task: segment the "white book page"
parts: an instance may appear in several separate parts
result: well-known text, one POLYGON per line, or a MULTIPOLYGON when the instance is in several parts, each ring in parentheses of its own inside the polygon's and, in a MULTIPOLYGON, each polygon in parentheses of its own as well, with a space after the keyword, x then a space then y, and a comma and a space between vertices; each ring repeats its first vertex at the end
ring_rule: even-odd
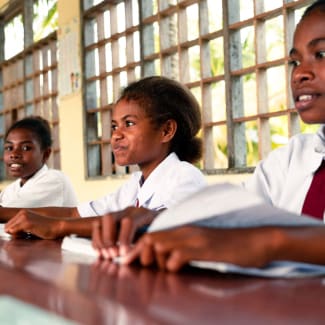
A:
POLYGON ((93 257, 98 257, 98 255, 97 251, 93 248, 91 240, 87 238, 79 237, 78 237, 74 235, 69 235, 71 236, 66 236, 64 237, 61 245, 61 249, 76 253, 85 255, 93 257))
POLYGON ((179 226, 184 224, 193 223, 204 220, 207 226, 220 227, 246 227, 264 225, 320 225, 324 223, 316 219, 308 217, 304 217, 275 207, 267 203, 261 198, 251 193, 239 186, 227 183, 222 184, 216 184, 208 187, 192 195, 179 204, 164 211, 156 218, 149 228, 150 232, 169 228, 179 226))
POLYGON ((228 263, 219 262, 197 261, 193 261, 189 263, 192 266, 200 268, 214 270, 223 273, 231 273, 254 276, 277 278, 294 278, 305 277, 320 276, 325 275, 325 266, 323 265, 304 263, 288 261, 279 261, 273 262, 263 268, 243 267, 236 265, 228 263))
POLYGON ((8 239, 11 238, 11 235, 6 232, 5 231, 5 225, 4 223, 0 223, 0 238, 4 239, 8 239))
MULTIPOLYGON (((79 237, 75 235, 69 235, 71 236, 66 236, 64 237, 61 245, 61 249, 69 252, 76 253, 76 254, 86 256, 94 260, 98 258, 99 257, 98 252, 93 248, 91 239, 82 237, 79 237)), ((115 257, 113 260, 114 263, 119 263, 120 261, 120 257, 115 257)))

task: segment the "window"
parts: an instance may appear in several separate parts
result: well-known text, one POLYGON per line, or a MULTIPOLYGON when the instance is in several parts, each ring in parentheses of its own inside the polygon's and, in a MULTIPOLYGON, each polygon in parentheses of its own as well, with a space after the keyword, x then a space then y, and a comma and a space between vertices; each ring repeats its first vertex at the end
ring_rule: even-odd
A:
MULTIPOLYGON (((59 122, 57 102, 58 93, 57 88, 57 44, 56 39, 55 24, 49 29, 45 23, 40 24, 45 28, 38 28, 41 36, 47 35, 34 44, 32 37, 28 34, 29 26, 32 26, 34 16, 37 22, 40 5, 50 4, 56 8, 54 1, 39 0, 35 2, 31 1, 23 1, 19 4, 15 3, 13 16, 11 7, 3 14, 6 19, 1 31, 5 38, 3 53, 0 55, 3 59, 0 63, 0 167, 1 173, 0 178, 4 180, 5 176, 3 161, 3 151, 4 135, 8 127, 17 120, 29 115, 40 115, 49 120, 52 128, 53 148, 48 164, 52 167, 60 169, 59 127, 59 122), (26 16, 24 20, 22 12, 25 12, 26 16), (33 15, 33 8, 38 11, 33 15), (40 31, 43 30, 44 34, 40 31)), ((52 15, 49 10, 45 12, 52 15)), ((53 17, 48 20, 53 22, 53 17)))
POLYGON ((139 17, 137 1, 123 1, 117 4, 111 4, 107 0, 85 11, 84 36, 84 61, 86 82, 85 103, 87 130, 87 142, 88 176, 120 174, 128 172, 133 167, 122 168, 114 164, 110 145, 111 129, 111 111, 112 105, 117 98, 121 88, 141 76, 140 61, 140 50, 139 17))
POLYGON ((84 23, 85 109, 87 128, 88 176, 95 176, 129 172, 115 166, 110 147, 110 114, 112 106, 122 87, 141 76, 162 75, 177 79, 189 87, 202 106, 203 125, 201 135, 204 142, 204 155, 200 167, 207 173, 244 172, 251 171, 259 160, 265 158, 272 148, 285 144, 290 136, 307 128, 300 121, 291 101, 287 55, 291 46, 294 28, 304 9, 312 1, 306 0, 167 0, 100 1, 94 2, 84 0, 84 23))

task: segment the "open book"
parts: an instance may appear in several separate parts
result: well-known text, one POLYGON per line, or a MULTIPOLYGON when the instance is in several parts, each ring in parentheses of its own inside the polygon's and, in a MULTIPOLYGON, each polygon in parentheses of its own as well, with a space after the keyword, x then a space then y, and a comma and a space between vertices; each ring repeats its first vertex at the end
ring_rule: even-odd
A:
MULTIPOLYGON (((291 226, 307 226, 324 225, 322 221, 306 216, 301 216, 270 205, 260 198, 240 187, 232 184, 225 183, 210 186, 192 195, 179 204, 169 209, 161 212, 149 228, 150 232, 158 231, 179 226, 186 224, 195 224, 203 226, 212 227, 232 228, 241 227, 254 227, 270 225, 291 226)), ((252 268, 244 267, 222 262, 191 261, 190 265, 201 268, 215 270, 222 273, 235 273, 253 276, 290 278, 295 277, 317 276, 325 275, 325 266, 312 264, 287 261, 276 261, 263 268, 252 268)), ((91 240, 70 236, 63 239, 63 248, 85 254, 95 254, 94 250, 91 246, 91 240)))
MULTIPOLYGON (((148 231, 152 232, 175 227, 187 224, 193 224, 201 226, 220 228, 237 228, 267 226, 316 226, 314 225, 325 226, 322 221, 307 216, 303 216, 272 206, 259 197, 251 193, 239 186, 227 183, 212 185, 192 195, 179 204, 161 213, 150 226, 148 231)), ((286 261, 278 261, 271 263, 263 268, 258 268, 242 267, 228 263, 221 262, 193 261, 189 265, 201 268, 215 270, 222 273, 236 273, 254 276, 271 277, 283 277, 287 278, 294 277, 317 276, 325 274, 325 266, 305 263, 286 261)))
POLYGON ((163 211, 154 221, 147 231, 153 232, 186 224, 194 223, 199 225, 211 227, 228 228, 249 227, 273 225, 302 226, 323 225, 322 221, 306 216, 302 216, 273 206, 265 202, 262 198, 255 195, 239 186, 228 183, 222 183, 209 186, 198 192, 193 194, 180 203, 169 209, 163 211))

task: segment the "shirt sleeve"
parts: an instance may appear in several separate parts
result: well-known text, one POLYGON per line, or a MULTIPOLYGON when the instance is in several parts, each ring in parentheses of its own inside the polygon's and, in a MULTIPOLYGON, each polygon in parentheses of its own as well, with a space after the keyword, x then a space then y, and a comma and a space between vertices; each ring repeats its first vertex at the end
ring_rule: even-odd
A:
POLYGON ((246 189, 251 192, 259 196, 263 197, 263 199, 273 205, 275 205, 277 198, 281 196, 281 193, 283 189, 284 183, 286 179, 286 172, 287 168, 285 167, 287 160, 286 148, 285 147, 272 151, 266 159, 261 161, 258 163, 252 176, 246 180, 243 184, 246 189))
POLYGON ((78 212, 81 217, 85 217, 98 216, 123 209, 133 204, 136 198, 137 194, 139 175, 133 174, 130 179, 123 184, 117 191, 110 193, 100 198, 90 201, 81 203, 77 207, 78 212))

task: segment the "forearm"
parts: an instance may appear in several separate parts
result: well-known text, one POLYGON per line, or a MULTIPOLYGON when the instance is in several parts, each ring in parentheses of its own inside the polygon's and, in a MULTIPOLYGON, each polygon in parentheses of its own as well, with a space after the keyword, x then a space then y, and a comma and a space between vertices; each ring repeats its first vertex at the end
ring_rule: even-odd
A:
POLYGON ((66 236, 68 235, 75 234, 84 237, 91 237, 92 233, 92 225, 94 221, 98 220, 103 217, 90 217, 88 218, 78 218, 59 220, 58 221, 60 225, 59 228, 60 237, 66 236))
POLYGON ((12 208, 0 207, 0 222, 4 223, 11 219, 11 218, 17 214, 20 209, 21 208, 12 208))
POLYGON ((296 227, 280 228, 281 236, 279 236, 280 240, 277 248, 275 248, 274 253, 275 253, 273 259, 282 260, 289 260, 305 262, 310 263, 325 264, 325 227, 321 226, 319 227, 296 227))
POLYGON ((37 207, 39 208, 35 208, 27 209, 44 216, 60 218, 79 218, 80 216, 76 207, 37 207))
MULTIPOLYGON (((304 262, 321 264, 325 264, 325 227, 281 227, 271 226, 265 227, 230 229, 197 228, 193 227, 185 233, 182 247, 187 244, 191 249, 191 259, 200 259, 212 261, 220 261, 232 263, 248 267, 262 267, 273 261, 280 260, 287 260, 304 262), (192 232, 192 236, 187 235, 192 232)), ((180 234, 175 232, 177 245, 179 246, 180 234)), ((166 240, 170 239, 170 232, 169 236, 166 240)))
MULTIPOLYGON (((62 218, 76 218, 80 217, 80 216, 76 207, 40 207, 38 208, 28 208, 25 210, 30 210, 38 214, 49 217, 62 218)), ((0 222, 6 222, 16 215, 22 208, 4 207, 0 207, 0 222)))

